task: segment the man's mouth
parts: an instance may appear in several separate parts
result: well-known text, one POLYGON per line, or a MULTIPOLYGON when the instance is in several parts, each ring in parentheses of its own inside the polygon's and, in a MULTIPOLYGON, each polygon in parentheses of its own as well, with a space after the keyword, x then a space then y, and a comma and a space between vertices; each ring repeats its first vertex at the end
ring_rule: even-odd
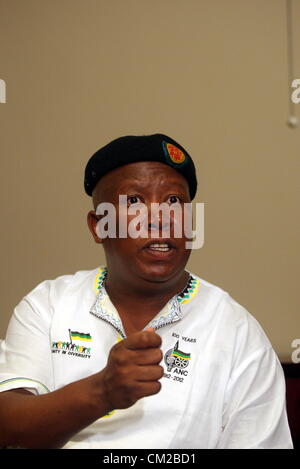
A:
POLYGON ((148 249, 155 251, 167 252, 168 251, 173 248, 167 243, 153 243, 155 244, 150 244, 150 246, 148 246, 148 249))
POLYGON ((171 253, 174 253, 176 249, 174 244, 172 240, 166 239, 156 239, 149 241, 143 246, 143 250, 144 250, 150 254, 154 255, 157 259, 160 256, 164 256, 171 255, 171 253))

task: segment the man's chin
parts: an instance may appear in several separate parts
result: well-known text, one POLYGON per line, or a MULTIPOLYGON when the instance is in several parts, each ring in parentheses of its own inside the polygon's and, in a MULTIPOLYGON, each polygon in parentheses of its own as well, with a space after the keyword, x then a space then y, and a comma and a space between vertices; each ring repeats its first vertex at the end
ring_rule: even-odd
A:
POLYGON ((157 283, 166 282, 172 278, 180 271, 185 269, 177 266, 152 265, 145 268, 141 269, 140 273, 140 277, 144 280, 151 283, 157 283))

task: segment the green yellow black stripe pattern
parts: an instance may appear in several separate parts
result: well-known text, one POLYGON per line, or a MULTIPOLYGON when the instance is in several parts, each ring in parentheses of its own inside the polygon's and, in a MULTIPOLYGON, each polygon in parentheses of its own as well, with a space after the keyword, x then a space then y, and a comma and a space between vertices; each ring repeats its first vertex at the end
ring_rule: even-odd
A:
POLYGON ((180 358, 185 360, 189 360, 191 359, 190 354, 188 354, 184 353, 179 350, 174 350, 172 354, 172 356, 180 358))
POLYGON ((192 276, 190 276, 188 283, 185 289, 179 294, 177 298, 179 303, 181 304, 185 304, 187 303, 198 293, 200 285, 200 280, 195 278, 192 276))
POLYGON ((105 279, 107 276, 107 267, 101 267, 99 268, 94 281, 94 288, 96 293, 99 293, 99 291, 102 287, 105 279))
POLYGON ((71 331, 69 328, 69 332, 71 341, 74 340, 91 341, 92 339, 91 335, 88 333, 83 333, 75 331, 71 331))

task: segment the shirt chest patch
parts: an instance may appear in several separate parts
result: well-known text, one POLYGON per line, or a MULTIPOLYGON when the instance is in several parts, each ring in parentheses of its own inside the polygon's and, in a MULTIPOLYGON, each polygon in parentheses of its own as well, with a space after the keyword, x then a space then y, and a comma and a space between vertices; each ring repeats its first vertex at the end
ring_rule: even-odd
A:
POLYGON ((164 361, 165 369, 164 378, 179 383, 184 383, 184 382, 188 376, 191 369, 191 362, 193 358, 192 348, 191 343, 195 343, 197 339, 193 338, 182 337, 180 338, 178 334, 173 333, 172 338, 174 342, 173 346, 167 350, 164 354, 164 361))
POLYGON ((51 347, 51 353, 59 355, 72 356, 80 358, 91 358, 91 349, 92 338, 90 333, 82 332, 75 330, 68 329, 68 334, 66 333, 64 338, 61 338, 57 340, 52 340, 51 347))

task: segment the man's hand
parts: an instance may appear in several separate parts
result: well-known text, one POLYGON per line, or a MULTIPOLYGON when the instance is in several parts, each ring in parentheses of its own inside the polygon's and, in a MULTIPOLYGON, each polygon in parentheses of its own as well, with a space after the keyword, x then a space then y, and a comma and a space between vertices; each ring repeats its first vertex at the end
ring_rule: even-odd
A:
POLYGON ((148 329, 131 335, 122 341, 113 346, 109 355, 107 365, 102 372, 103 381, 105 388, 105 396, 109 403, 110 410, 116 409, 127 408, 133 405, 138 399, 158 393, 162 387, 159 381, 162 377, 164 373, 164 369, 159 364, 163 357, 163 354, 159 347, 161 346, 161 339, 159 335, 155 333, 154 329, 150 328, 148 329))
POLYGON ((59 448, 63 446, 77 433, 112 410, 130 407, 140 398, 158 393, 161 387, 159 380, 163 375, 164 370, 159 364, 163 356, 161 349, 161 339, 152 328, 148 330, 133 334, 111 348, 106 367, 99 372, 58 389, 52 392, 37 396, 22 390, 22 392, 13 390, 0 393, 0 447, 45 448, 59 448))

